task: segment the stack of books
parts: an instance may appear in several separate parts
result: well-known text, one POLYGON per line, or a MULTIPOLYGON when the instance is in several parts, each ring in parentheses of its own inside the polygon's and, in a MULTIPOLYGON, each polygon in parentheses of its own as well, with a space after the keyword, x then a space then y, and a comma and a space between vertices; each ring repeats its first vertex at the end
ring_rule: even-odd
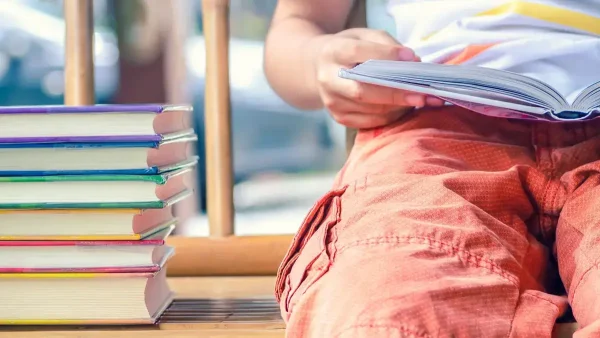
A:
POLYGON ((61 106, 0 107, 0 324, 136 324, 153 323, 169 305, 172 297, 166 278, 165 264, 175 251, 164 243, 177 222, 171 211, 172 205, 192 194, 193 169, 197 161, 191 150, 197 137, 190 127, 191 107, 155 105, 99 105, 75 107, 61 106))

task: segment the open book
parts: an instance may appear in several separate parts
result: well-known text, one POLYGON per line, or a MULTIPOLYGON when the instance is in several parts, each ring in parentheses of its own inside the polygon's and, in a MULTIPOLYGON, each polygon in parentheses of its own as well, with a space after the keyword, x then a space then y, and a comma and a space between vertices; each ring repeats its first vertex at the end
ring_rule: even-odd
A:
POLYGON ((370 60, 350 69, 341 69, 339 77, 377 85, 394 88, 436 96, 448 102, 485 115, 508 118, 557 121, 577 121, 590 119, 600 116, 600 81, 585 88, 572 102, 568 102, 558 91, 547 84, 536 79, 511 72, 482 67, 461 65, 446 65, 430 63, 375 60, 370 60))

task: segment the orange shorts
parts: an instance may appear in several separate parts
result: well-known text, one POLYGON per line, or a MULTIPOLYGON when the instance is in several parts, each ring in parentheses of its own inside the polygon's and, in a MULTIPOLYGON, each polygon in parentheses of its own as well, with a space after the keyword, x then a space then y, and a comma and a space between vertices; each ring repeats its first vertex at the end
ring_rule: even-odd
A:
POLYGON ((397 123, 381 129, 359 132, 353 150, 330 192, 323 196, 309 212, 279 270, 276 293, 290 338, 385 337, 550 337, 555 322, 570 306, 581 328, 576 337, 594 337, 600 334, 600 121, 581 123, 537 123, 488 117, 456 108, 418 110, 397 123))

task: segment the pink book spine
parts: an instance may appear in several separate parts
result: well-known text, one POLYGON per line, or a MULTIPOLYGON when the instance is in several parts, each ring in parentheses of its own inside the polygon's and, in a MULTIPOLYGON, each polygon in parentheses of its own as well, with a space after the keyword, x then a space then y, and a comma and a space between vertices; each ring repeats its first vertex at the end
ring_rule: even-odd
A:
POLYGON ((105 274, 118 273, 122 274, 127 273, 153 273, 157 272, 161 269, 157 264, 153 266, 123 267, 105 267, 83 268, 8 268, 0 267, 0 273, 90 273, 105 274))
POLYGON ((0 247, 29 246, 35 247, 44 246, 124 246, 147 245, 159 246, 164 244, 164 240, 160 239, 155 239, 151 240, 136 240, 114 241, 115 240, 104 241, 98 240, 100 241, 0 241, 0 247))

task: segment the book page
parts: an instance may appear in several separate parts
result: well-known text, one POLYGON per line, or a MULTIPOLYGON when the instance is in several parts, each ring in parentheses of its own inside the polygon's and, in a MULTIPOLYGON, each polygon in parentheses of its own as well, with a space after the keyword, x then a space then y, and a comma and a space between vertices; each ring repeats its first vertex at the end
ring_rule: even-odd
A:
POLYGON ((482 67, 458 65, 448 65, 428 63, 376 60, 370 60, 354 67, 340 72, 341 77, 374 84, 408 90, 426 94, 446 97, 466 101, 531 113, 544 114, 549 111, 570 109, 569 105, 557 90, 545 83, 530 77, 506 71, 482 67), (486 97, 484 101, 478 100, 486 97))
POLYGON ((595 108, 600 107, 600 81, 585 88, 577 97, 573 103, 573 107, 583 110, 589 110, 595 108))
POLYGON ((506 118, 510 118, 532 120, 548 120, 541 115, 528 114, 510 109, 481 104, 465 101, 454 99, 447 100, 447 101, 456 105, 481 114, 493 117, 506 118))
POLYGON ((519 103, 513 103, 518 99, 514 98, 510 100, 501 100, 497 98, 489 98, 482 95, 482 90, 477 91, 462 89, 459 91, 438 89, 427 86, 406 83, 384 79, 376 78, 342 71, 340 74, 341 77, 358 81, 387 87, 416 92, 439 97, 447 101, 456 100, 493 107, 496 107, 540 115, 544 115, 548 112, 549 108, 536 107, 527 102, 519 103))

